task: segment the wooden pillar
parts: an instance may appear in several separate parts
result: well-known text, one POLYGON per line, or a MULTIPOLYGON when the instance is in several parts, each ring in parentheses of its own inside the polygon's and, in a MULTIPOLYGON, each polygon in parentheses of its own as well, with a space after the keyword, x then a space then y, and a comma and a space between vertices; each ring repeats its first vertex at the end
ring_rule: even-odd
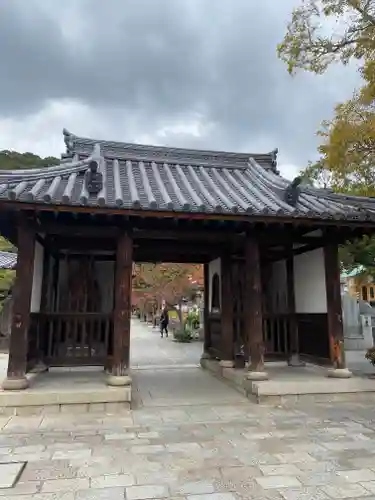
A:
POLYGON ((221 359, 220 364, 224 367, 233 367, 234 363, 234 345, 233 310, 233 302, 231 258, 229 253, 225 253, 221 259, 221 342, 220 357, 221 359))
POLYGON ((117 244, 114 298, 115 296, 113 323, 113 341, 112 360, 107 381, 108 385, 112 385, 117 386, 130 384, 130 379, 128 375, 130 352, 130 332, 131 310, 132 274, 132 264, 133 244, 131 236, 127 233, 122 233, 119 238, 117 244))
POLYGON ((329 376, 341 378, 348 378, 352 374, 346 369, 344 343, 340 283, 340 272, 338 250, 338 244, 331 243, 324 247, 324 258, 327 305, 327 318, 331 360, 334 369, 329 371, 329 376))
POLYGON ((297 318, 296 314, 294 280, 294 263, 293 248, 290 248, 289 254, 286 260, 286 274, 287 296, 288 314, 289 318, 290 340, 290 349, 288 363, 289 366, 306 366, 300 359, 299 354, 299 335, 297 318))
MULTIPOLYGON (((51 255, 49 250, 46 245, 43 245, 43 270, 40 307, 40 313, 48 312, 51 304, 51 276, 50 267, 51 255)), ((34 333, 37 335, 36 350, 36 359, 35 357, 36 364, 31 371, 37 373, 48 371, 48 368, 44 361, 47 354, 48 337, 43 335, 43 330, 39 327, 38 331, 34 333)))
POLYGON ((17 244, 18 252, 17 256, 16 277, 12 292, 13 306, 13 310, 11 332, 9 348, 9 355, 7 377, 4 381, 2 386, 4 390, 18 390, 28 388, 28 382, 26 376, 28 344, 28 337, 30 321, 30 310, 34 265, 35 243, 35 231, 29 223, 25 220, 20 218, 17 230, 17 244))
POLYGON ((204 267, 204 308, 203 312, 204 316, 203 324, 204 328, 204 348, 202 358, 210 358, 210 353, 209 353, 211 345, 210 331, 209 318, 209 293, 210 289, 209 272, 209 264, 205 262, 204 267))
POLYGON ((260 256, 259 245, 255 236, 247 235, 245 243, 245 301, 244 306, 245 326, 248 340, 249 368, 247 377, 252 380, 264 380, 268 378, 267 374, 264 370, 264 356, 265 350, 263 338, 262 294, 260 256))

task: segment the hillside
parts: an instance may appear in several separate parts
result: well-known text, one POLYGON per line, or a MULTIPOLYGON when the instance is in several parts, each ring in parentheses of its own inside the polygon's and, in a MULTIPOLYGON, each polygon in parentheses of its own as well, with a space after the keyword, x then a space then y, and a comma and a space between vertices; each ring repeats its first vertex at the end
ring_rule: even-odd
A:
MULTIPOLYGON (((0 170, 14 170, 34 168, 42 168, 51 165, 55 165, 59 163, 58 159, 54 157, 46 157, 44 158, 29 152, 23 153, 7 150, 2 150, 0 153, 0 170)), ((15 271, 9 270, 0 270, 0 293, 9 289, 13 282, 15 275, 15 271)), ((11 251, 15 252, 17 249, 10 243, 7 240, 0 236, 0 251, 11 251)))

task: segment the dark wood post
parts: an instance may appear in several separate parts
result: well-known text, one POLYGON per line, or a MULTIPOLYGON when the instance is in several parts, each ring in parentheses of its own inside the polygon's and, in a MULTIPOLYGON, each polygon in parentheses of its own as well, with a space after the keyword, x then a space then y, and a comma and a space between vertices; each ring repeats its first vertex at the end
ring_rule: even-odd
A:
POLYGON ((221 350, 220 348, 221 359, 220 364, 224 367, 233 367, 234 363, 234 348, 233 301, 231 267, 231 259, 229 253, 223 253, 221 260, 221 350))
POLYGON ((247 348, 249 356, 249 368, 247 377, 252 380, 264 380, 268 378, 267 374, 264 370, 264 355, 265 351, 263 337, 262 295, 260 255, 259 246, 255 236, 251 235, 247 235, 245 243, 245 301, 244 305, 245 325, 247 334, 248 344, 247 348))
POLYGON ((3 382, 2 386, 4 390, 18 390, 28 388, 28 381, 26 377, 28 342, 28 338, 30 322, 30 309, 32 289, 34 265, 35 243, 35 231, 31 224, 26 223, 28 221, 20 217, 17 229, 17 244, 18 252, 17 256, 16 277, 12 292, 13 306, 13 310, 11 332, 9 348, 9 355, 7 377, 3 382))
POLYGON ((210 336, 209 313, 209 293, 210 289, 209 274, 209 264, 205 262, 204 267, 204 308, 203 313, 204 317, 203 321, 204 325, 204 348, 202 356, 203 359, 208 359, 211 357, 210 354, 211 340, 210 336))
POLYGON ((293 249, 289 248, 289 254, 286 260, 286 274, 287 296, 287 300, 290 335, 290 350, 288 362, 288 366, 305 366, 305 363, 300 360, 299 353, 299 338, 298 325, 296 313, 295 299, 294 278, 294 262, 293 249))
POLYGON ((342 316, 341 294, 340 285, 340 272, 338 250, 338 245, 334 243, 330 243, 324 247, 324 255, 325 275, 326 287, 327 309, 327 318, 330 349, 331 359, 334 369, 329 371, 329 376, 340 378, 347 378, 351 376, 350 371, 346 368, 344 344, 344 340, 342 316))
POLYGON ((128 375, 130 352, 130 333, 131 311, 132 273, 132 266, 133 244, 131 236, 127 233, 122 233, 119 238, 117 245, 115 279, 115 289, 114 294, 115 298, 113 324, 113 345, 111 365, 108 376, 107 384, 116 386, 130 384, 130 379, 128 375))

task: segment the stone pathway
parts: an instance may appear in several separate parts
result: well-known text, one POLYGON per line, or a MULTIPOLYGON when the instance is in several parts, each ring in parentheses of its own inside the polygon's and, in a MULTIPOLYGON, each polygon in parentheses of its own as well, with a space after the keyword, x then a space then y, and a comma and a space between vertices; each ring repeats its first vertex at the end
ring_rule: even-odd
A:
POLYGON ((0 498, 15 500, 143 500, 147 499, 194 500, 249 500, 253 499, 318 500, 350 498, 375 500, 375 419, 372 405, 340 403, 288 408, 264 407, 250 403, 232 389, 196 367, 201 352, 198 344, 185 345, 175 344, 169 339, 161 339, 147 327, 133 323, 132 354, 133 376, 139 390, 140 405, 137 409, 129 413, 113 415, 98 414, 54 415, 31 417, 0 417, 0 462, 27 462, 18 482, 12 489, 4 489, 4 481, 10 482, 13 467, 0 466, 0 498), (154 366, 147 369, 145 362, 151 358, 154 366))

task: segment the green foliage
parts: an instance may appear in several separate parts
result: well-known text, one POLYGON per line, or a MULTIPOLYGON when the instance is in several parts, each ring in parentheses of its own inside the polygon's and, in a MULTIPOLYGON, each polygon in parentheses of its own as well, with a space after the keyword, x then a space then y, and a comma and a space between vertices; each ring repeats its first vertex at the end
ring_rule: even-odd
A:
MULTIPOLYGON (((42 168, 51 165, 55 165, 59 163, 58 158, 50 157, 42 158, 39 156, 29 152, 23 153, 19 153, 14 151, 4 150, 0 152, 0 170, 14 170, 36 168, 42 168)), ((0 270, 0 291, 7 291, 11 286, 15 278, 15 271, 11 270, 0 270)), ((16 248, 4 238, 0 236, 0 251, 8 251, 15 252, 16 248)))
MULTIPOLYGON (((363 78, 363 86, 359 89, 353 89, 353 98, 336 106, 333 120, 324 121, 318 134, 323 140, 319 148, 320 160, 314 164, 310 163, 302 173, 303 178, 309 182, 320 187, 331 188, 335 191, 364 196, 375 196, 375 5, 375 0, 300 0, 300 5, 294 9, 283 40, 278 47, 278 55, 286 64, 290 75, 300 70, 321 74, 325 72, 332 63, 339 62, 345 65, 354 60, 363 78)), ((340 252, 343 268, 350 270, 362 264, 368 273, 375 274, 375 239, 366 237, 341 248, 340 252)))
POLYGON ((192 340, 192 333, 187 329, 185 327, 174 332, 174 337, 177 342, 186 343, 190 343, 192 340))
POLYGON ((21 169, 42 168, 47 166, 56 165, 61 161, 54 157, 47 157, 43 158, 30 152, 22 153, 6 150, 2 150, 4 151, 0 151, 0 170, 17 170, 21 169))
POLYGON ((303 70, 321 74, 334 62, 340 62, 347 65, 352 59, 363 61, 365 68, 367 62, 373 60, 375 19, 375 0, 301 0, 301 5, 294 9, 283 40, 278 46, 278 55, 287 65, 289 73, 293 74, 298 70, 303 70))
MULTIPOLYGON (((340 261, 343 270, 350 271, 360 266, 365 267, 365 273, 375 277, 375 237, 364 236, 364 237, 348 243, 340 248, 340 261)), ((315 164, 309 164, 307 168, 302 171, 301 175, 305 181, 319 187, 328 188, 332 189, 338 192, 345 192, 349 194, 366 195, 363 191, 363 186, 361 182, 348 182, 344 185, 337 182, 332 174, 325 166, 323 162, 318 162, 315 164)))
POLYGON ((191 332, 198 329, 200 324, 199 311, 196 309, 191 309, 188 313, 186 319, 186 328, 191 332))
POLYGON ((365 355, 365 359, 367 359, 374 367, 375 365, 375 347, 373 347, 368 349, 365 355))
POLYGON ((290 73, 295 74, 299 69, 319 74, 324 73, 331 64, 338 61, 346 64, 355 59, 363 80, 362 89, 353 89, 353 96, 349 101, 336 105, 334 119, 324 122, 318 134, 322 139, 322 145, 318 148, 322 158, 315 170, 322 168, 330 178, 330 182, 337 190, 370 196, 375 195, 375 175, 373 166, 375 161, 375 0, 301 0, 301 5, 294 10, 283 41, 278 47, 279 57, 285 62, 290 73))

